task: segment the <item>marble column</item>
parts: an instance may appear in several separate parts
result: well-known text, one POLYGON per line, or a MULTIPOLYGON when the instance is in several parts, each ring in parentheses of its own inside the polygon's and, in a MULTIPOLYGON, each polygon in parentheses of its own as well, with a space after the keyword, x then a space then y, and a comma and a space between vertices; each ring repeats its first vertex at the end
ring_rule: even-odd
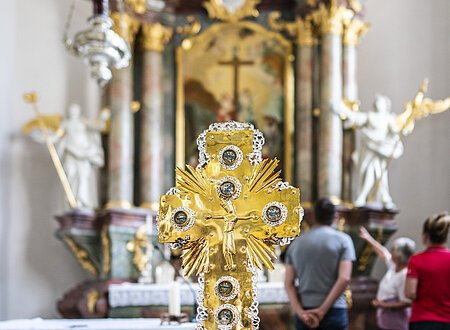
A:
MULTIPOLYGON (((109 106, 111 110, 111 117, 110 130, 108 142, 108 199, 107 208, 130 208, 133 204, 133 184, 134 136, 133 114, 131 110, 131 104, 133 100, 133 76, 132 63, 129 67, 119 70, 113 70, 113 76, 108 87, 108 92, 109 106)), ((113 13, 111 16, 114 22, 114 30, 131 44, 132 44, 138 27, 127 14, 113 13)))
POLYGON ((341 119, 337 113, 336 107, 342 101, 342 44, 343 22, 354 13, 342 6, 338 6, 334 1, 329 6, 325 6, 322 2, 319 7, 313 14, 313 18, 319 29, 321 37, 320 71, 320 104, 319 127, 318 166, 318 198, 327 197, 337 202, 341 201, 340 200, 342 185, 342 153, 343 131, 341 119))
POLYGON ((165 45, 169 40, 172 34, 172 30, 158 23, 144 25, 142 29, 142 44, 144 49, 143 60, 142 93, 141 124, 140 171, 140 192, 141 206, 149 209, 156 212, 158 208, 160 195, 164 193, 164 159, 165 155, 164 150, 164 77, 163 53, 165 45))
MULTIPOLYGON (((345 24, 343 39, 343 98, 353 102, 358 101, 357 70, 357 49, 358 39, 368 30, 368 25, 356 18, 345 24)), ((350 127, 344 128, 343 135, 343 162, 342 185, 342 200, 345 202, 349 202, 353 201, 353 197, 352 193, 353 189, 353 167, 352 155, 355 150, 356 145, 355 132, 354 128, 350 127)))
POLYGON ((297 100, 296 123, 296 152, 295 156, 296 166, 296 181, 297 186, 301 187, 302 195, 302 204, 309 204, 313 199, 313 78, 314 46, 315 42, 312 32, 312 26, 310 20, 306 20, 298 19, 297 66, 297 100))

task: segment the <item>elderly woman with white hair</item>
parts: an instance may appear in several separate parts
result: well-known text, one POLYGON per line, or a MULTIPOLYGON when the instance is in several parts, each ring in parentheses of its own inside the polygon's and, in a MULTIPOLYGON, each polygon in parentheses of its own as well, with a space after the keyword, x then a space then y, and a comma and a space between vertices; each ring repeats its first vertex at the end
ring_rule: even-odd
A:
POLYGON ((405 286, 407 271, 407 267, 409 260, 414 253, 415 249, 415 242, 409 238, 401 237, 394 240, 389 250, 381 244, 375 240, 365 228, 361 226, 360 231, 360 237, 368 242, 373 248, 376 253, 386 264, 388 269, 381 281, 380 281, 376 299, 372 303, 377 309, 377 324, 380 329, 399 330, 407 330, 410 314, 410 309, 411 301, 405 295, 405 286))

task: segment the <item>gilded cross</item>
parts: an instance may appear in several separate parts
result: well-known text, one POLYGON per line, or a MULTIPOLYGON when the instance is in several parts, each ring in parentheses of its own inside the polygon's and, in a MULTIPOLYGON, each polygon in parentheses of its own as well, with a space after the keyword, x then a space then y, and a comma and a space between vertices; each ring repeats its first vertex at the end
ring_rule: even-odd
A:
POLYGON ((299 234, 302 211, 300 204, 300 190, 282 182, 277 170, 278 160, 262 160, 261 151, 264 140, 263 135, 250 124, 227 122, 211 125, 197 140, 200 154, 200 165, 195 169, 189 166, 185 169, 177 168, 176 185, 168 194, 161 196, 159 216, 159 241, 166 243, 172 243, 172 247, 183 249, 183 267, 187 276, 195 274, 199 276, 200 289, 199 296, 199 329, 258 329, 259 323, 256 294, 256 267, 262 269, 263 265, 273 271, 274 245, 287 243, 299 234))
POLYGON ((238 48, 235 47, 233 50, 233 57, 231 60, 227 61, 219 61, 220 66, 221 65, 225 65, 230 66, 233 68, 233 97, 234 107, 236 112, 239 111, 239 70, 241 66, 248 65, 253 65, 255 61, 249 61, 241 60, 238 55, 238 48))

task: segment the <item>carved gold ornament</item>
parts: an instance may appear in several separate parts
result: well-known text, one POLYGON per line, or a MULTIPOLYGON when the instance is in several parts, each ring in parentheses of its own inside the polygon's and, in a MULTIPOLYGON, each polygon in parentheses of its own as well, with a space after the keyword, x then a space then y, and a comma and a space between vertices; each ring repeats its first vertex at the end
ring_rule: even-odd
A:
POLYGON ((198 317, 199 329, 257 329, 259 324, 256 294, 257 268, 267 267, 273 271, 274 267, 272 260, 276 258, 274 251, 274 244, 288 244, 300 231, 300 223, 303 213, 300 204, 300 190, 281 181, 280 173, 277 169, 278 160, 262 160, 261 153, 264 139, 261 133, 250 124, 233 122, 212 124, 197 140, 200 155, 199 160, 200 165, 195 169, 189 166, 177 169, 176 186, 165 195, 161 196, 158 221, 159 239, 161 243, 171 243, 172 248, 182 249, 182 266, 186 276, 199 275, 200 290, 198 295, 199 311, 198 317), (239 150, 243 155, 240 165, 231 170, 223 167, 224 153, 231 149, 235 154, 229 153, 227 162, 231 164, 236 161, 239 150))
POLYGON ((365 35, 365 34, 368 30, 370 26, 368 23, 365 23, 360 20, 356 18, 349 21, 344 22, 344 28, 343 41, 344 45, 356 46, 361 37, 365 35))
POLYGON ((344 27, 344 25, 352 19, 354 15, 354 12, 342 5, 339 5, 336 0, 332 0, 329 5, 325 5, 324 3, 320 3, 318 9, 312 12, 312 18, 315 25, 319 28, 319 32, 323 35, 327 34, 331 34, 342 35, 344 27))
POLYGON ((203 5, 207 11, 208 15, 211 19, 216 19, 229 22, 236 22, 246 17, 259 17, 259 12, 256 7, 260 2, 260 0, 208 0, 203 3, 203 5))
POLYGON ((291 36, 296 38, 298 45, 303 46, 312 46, 316 43, 316 39, 314 34, 312 20, 312 16, 309 15, 303 19, 297 16, 296 21, 292 22, 286 21, 281 20, 281 12, 276 11, 269 14, 268 23, 271 28, 276 31, 285 31, 291 36))
POLYGON ((88 252, 76 244, 73 239, 70 238, 66 236, 65 235, 63 239, 67 245, 75 256, 77 260, 82 267, 84 269, 94 276, 97 276, 98 274, 97 268, 96 268, 91 260, 90 260, 88 252))
POLYGON ((425 98, 425 95, 428 89, 428 85, 429 83, 428 79, 425 79, 420 87, 418 92, 413 99, 405 104, 405 111, 398 115, 396 119, 397 125, 399 130, 401 131, 402 135, 410 134, 414 129, 416 120, 428 117, 431 114, 437 114, 446 111, 450 108, 450 97, 442 100, 437 100, 435 101, 429 98, 425 98))
POLYGON ((129 252, 133 253, 132 261, 137 270, 141 273, 143 272, 145 268, 149 261, 146 251, 149 247, 150 242, 147 235, 148 227, 147 225, 142 225, 136 232, 135 237, 127 243, 126 247, 129 252))

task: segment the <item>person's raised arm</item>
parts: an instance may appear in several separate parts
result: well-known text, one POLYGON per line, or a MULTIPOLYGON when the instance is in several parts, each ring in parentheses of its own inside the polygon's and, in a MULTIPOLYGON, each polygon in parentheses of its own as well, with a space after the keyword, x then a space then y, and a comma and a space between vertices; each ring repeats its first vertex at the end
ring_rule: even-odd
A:
POLYGON ((350 282, 352 270, 352 261, 345 259, 340 261, 338 274, 338 278, 324 301, 321 306, 315 309, 310 310, 309 312, 313 313, 318 316, 319 319, 322 320, 324 316, 333 305, 338 298, 346 288, 350 282))
POLYGON ((386 262, 386 261, 391 259, 391 254, 388 249, 381 244, 373 238, 370 234, 364 227, 360 227, 360 231, 359 236, 370 244, 377 255, 386 262))

